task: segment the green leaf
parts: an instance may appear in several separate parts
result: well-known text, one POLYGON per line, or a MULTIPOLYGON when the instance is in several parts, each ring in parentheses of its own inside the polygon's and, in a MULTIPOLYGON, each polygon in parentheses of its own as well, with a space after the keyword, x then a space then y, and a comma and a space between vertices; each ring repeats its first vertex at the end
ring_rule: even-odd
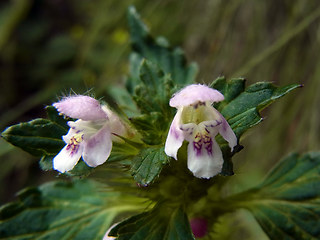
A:
POLYGON ((140 18, 134 7, 129 7, 128 12, 128 21, 130 30, 131 42, 134 52, 130 58, 130 82, 128 82, 128 88, 130 92, 133 92, 135 82, 139 77, 138 67, 142 59, 145 58, 157 64, 166 74, 170 74, 175 83, 181 85, 189 84, 194 82, 198 69, 195 63, 188 65, 183 51, 179 48, 171 48, 168 43, 164 38, 159 38, 158 40, 154 40, 150 34, 147 28, 140 18))
POLYGON ((291 154, 276 166, 262 183, 253 189, 241 194, 246 199, 240 205, 246 208, 251 212, 267 235, 272 239, 278 239, 291 240, 295 239, 308 240, 313 239, 315 240, 320 238, 320 152, 312 152, 301 156, 297 154, 291 154))
POLYGON ((109 236, 117 237, 117 240, 138 240, 142 239, 155 240, 193 240, 195 239, 192 234, 186 214, 183 211, 181 207, 173 209, 164 207, 163 205, 158 205, 152 210, 132 217, 120 223, 113 228, 110 233, 109 236))
POLYGON ((65 144, 62 139, 62 135, 64 135, 68 132, 67 120, 57 112, 55 108, 51 106, 47 106, 46 109, 49 119, 43 119, 39 118, 28 122, 17 124, 7 128, 1 135, 5 140, 31 154, 37 156, 55 155, 63 148, 65 144))
MULTIPOLYGON (((295 89, 302 86, 298 84, 294 84, 282 87, 277 87, 268 82, 259 82, 251 85, 245 88, 245 79, 241 78, 237 78, 227 81, 225 77, 220 77, 211 83, 210 87, 217 89, 225 96, 225 100, 215 105, 217 109, 226 119, 235 133, 238 139, 250 128, 261 122, 263 118, 259 115, 262 110, 279 98, 285 95, 295 89)), ((237 146, 232 154, 228 145, 224 139, 218 135, 217 140, 223 153, 224 161, 223 169, 221 173, 223 175, 233 175, 233 164, 231 159, 234 154, 242 149, 242 146, 237 146)))
POLYGON ((166 117, 172 113, 172 109, 168 104, 174 90, 172 89, 174 88, 172 80, 169 75, 165 75, 165 74, 158 66, 151 62, 147 60, 143 60, 139 69, 141 82, 135 89, 133 97, 138 107, 143 114, 147 114, 151 112, 159 112, 163 114, 163 117, 166 117))
POLYGON ((107 161, 109 162, 122 161, 127 160, 131 160, 132 158, 133 157, 138 154, 138 151, 136 147, 140 148, 143 146, 138 146, 134 147, 133 143, 131 141, 125 140, 128 141, 124 143, 120 143, 114 142, 112 147, 112 151, 107 161))
POLYGON ((58 153, 64 146, 65 144, 62 139, 61 136, 67 133, 66 129, 62 126, 50 120, 42 119, 36 119, 29 122, 22 123, 9 127, 2 133, 2 137, 7 141, 16 146, 26 151, 35 156, 50 155, 58 153))
POLYGON ((225 96, 225 100, 216 106, 217 108, 227 120, 234 131, 238 138, 247 130, 262 121, 262 118, 259 112, 279 98, 287 94, 293 90, 302 86, 298 84, 293 84, 282 87, 277 87, 271 83, 267 82, 259 82, 251 85, 244 89, 245 83, 245 79, 241 78, 235 79, 228 81, 223 77, 222 77, 215 80, 210 86, 220 91, 225 96))
POLYGON ((133 158, 132 163, 131 172, 134 177, 135 180, 140 184, 144 186, 148 185, 154 181, 156 177, 158 177, 164 165, 168 163, 169 161, 169 157, 165 154, 164 149, 165 148, 161 147, 155 146, 156 147, 151 147, 142 149, 138 155, 133 158))
POLYGON ((18 193, 19 201, 4 205, 0 210, 0 239, 39 239, 101 239, 110 225, 118 211, 114 206, 111 201, 117 199, 117 194, 104 191, 105 186, 92 181, 83 180, 70 183, 66 182, 53 182, 45 184, 37 188, 30 188, 18 193))
POLYGON ((141 134, 142 135, 142 139, 146 144, 153 145, 163 144, 167 135, 168 124, 170 123, 168 120, 166 122, 163 117, 164 116, 159 113, 155 112, 152 112, 148 115, 144 114, 130 119, 131 122, 137 129, 141 134))
POLYGON ((147 60, 141 62, 140 71, 140 78, 141 80, 140 84, 136 86, 134 96, 133 94, 133 99, 140 110, 142 114, 135 117, 130 118, 131 122, 142 135, 142 140, 147 144, 153 145, 158 144, 162 144, 166 136, 168 128, 173 116, 175 109, 170 107, 168 104, 174 90, 173 82, 169 76, 164 74, 158 66, 147 60))

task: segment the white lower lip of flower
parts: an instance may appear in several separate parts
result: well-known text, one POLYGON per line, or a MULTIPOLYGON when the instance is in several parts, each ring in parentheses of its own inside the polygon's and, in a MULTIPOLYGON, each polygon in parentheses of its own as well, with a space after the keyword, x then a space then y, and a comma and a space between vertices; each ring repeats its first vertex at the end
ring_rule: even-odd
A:
POLYGON ((215 127, 222 123, 219 121, 215 120, 213 121, 209 121, 203 122, 197 125, 193 123, 185 124, 179 128, 185 133, 185 140, 189 141, 188 150, 188 167, 191 172, 197 177, 202 178, 209 178, 214 176, 221 172, 222 167, 223 163, 223 159, 221 151, 218 144, 216 143, 214 138, 218 132, 215 127))
POLYGON ((219 146, 215 141, 215 140, 210 137, 202 137, 202 143, 196 142, 190 142, 188 146, 188 168, 196 177, 201 178, 210 178, 220 173, 222 169, 223 163, 223 158, 222 153, 219 146))
POLYGON ((63 136, 63 139, 67 144, 53 160, 53 168, 58 171, 62 173, 69 171, 74 167, 82 156, 83 159, 86 164, 91 167, 95 167, 102 164, 106 161, 109 156, 112 147, 111 134, 108 123, 107 121, 88 121, 78 120, 74 122, 68 122, 70 129, 67 135, 63 136))

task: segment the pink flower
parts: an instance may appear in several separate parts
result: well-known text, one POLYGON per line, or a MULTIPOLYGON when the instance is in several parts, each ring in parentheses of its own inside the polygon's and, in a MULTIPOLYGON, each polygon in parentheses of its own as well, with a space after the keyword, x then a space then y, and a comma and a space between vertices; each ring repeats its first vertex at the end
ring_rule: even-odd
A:
POLYGON ((197 238, 201 238, 207 235, 208 229, 207 220, 202 218, 194 218, 190 220, 190 225, 193 235, 197 238))
POLYGON ((186 87, 175 94, 170 101, 170 106, 178 109, 170 127, 165 146, 165 151, 167 155, 177 159, 177 153, 184 140, 189 141, 188 150, 188 168, 197 178, 210 178, 221 172, 224 160, 219 146, 215 140, 215 136, 219 133, 229 144, 231 151, 237 144, 237 138, 226 120, 212 105, 213 102, 218 102, 224 100, 224 96, 220 92, 205 85, 198 84, 194 84, 186 87))
POLYGON ((95 167, 104 163, 109 157, 112 147, 112 133, 123 135, 126 131, 124 126, 118 117, 105 105, 101 106, 98 100, 88 96, 77 95, 75 96, 68 97, 52 105, 60 112, 60 113, 72 118, 80 119, 75 121, 69 121, 68 124, 70 128, 69 132, 63 138, 66 145, 53 160, 53 168, 62 173, 71 170, 78 162, 81 156, 87 165, 91 167, 95 167))

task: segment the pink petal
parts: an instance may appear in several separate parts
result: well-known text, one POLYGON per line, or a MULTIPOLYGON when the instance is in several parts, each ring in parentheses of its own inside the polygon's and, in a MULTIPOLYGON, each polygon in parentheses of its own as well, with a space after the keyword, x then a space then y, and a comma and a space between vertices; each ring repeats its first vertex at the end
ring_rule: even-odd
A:
POLYGON ((198 102, 207 102, 207 101, 212 103, 215 102, 223 101, 224 97, 220 92, 205 85, 197 84, 193 84, 184 88, 178 92, 174 94, 174 95, 171 99, 169 105, 172 107, 186 106, 197 103, 198 102))
POLYGON ((109 126, 106 126, 101 129, 84 143, 83 159, 87 164, 87 165, 91 167, 95 167, 104 163, 108 158, 110 154, 112 147, 111 133, 110 132, 109 126))
POLYGON ((91 120, 106 119, 107 117, 106 113, 102 110, 99 101, 91 97, 82 95, 77 95, 75 96, 67 97, 60 101, 52 104, 59 112, 67 116, 72 118, 81 119, 87 121, 91 120))
POLYGON ((181 147, 184 140, 184 135, 183 131, 180 130, 180 123, 181 119, 182 109, 179 109, 174 118, 170 127, 168 135, 166 140, 165 147, 165 154, 176 159, 177 161, 177 153, 179 148, 181 147))
POLYGON ((109 124, 111 132, 121 136, 126 136, 127 132, 127 130, 125 126, 118 116, 118 115, 113 112, 105 105, 103 106, 102 107, 103 111, 107 114, 109 120, 109 124))

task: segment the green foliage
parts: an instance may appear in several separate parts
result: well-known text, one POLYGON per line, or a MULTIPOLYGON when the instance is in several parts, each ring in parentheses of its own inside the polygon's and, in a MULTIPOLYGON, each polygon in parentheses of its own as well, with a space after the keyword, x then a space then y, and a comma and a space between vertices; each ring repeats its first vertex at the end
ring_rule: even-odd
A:
POLYGON ((129 92, 133 93, 135 87, 139 82, 139 67, 140 63, 143 58, 147 59, 156 64, 163 70, 165 74, 170 74, 175 84, 182 85, 193 83, 197 72, 197 67, 195 63, 188 65, 183 52, 180 48, 171 48, 165 38, 159 38, 158 40, 154 40, 147 28, 140 18, 134 7, 130 7, 128 11, 128 19, 130 31, 130 37, 132 46, 134 51, 130 58, 130 81, 128 81, 128 88, 129 92))
POLYGON ((58 113, 54 107, 50 106, 46 108, 49 119, 36 119, 29 122, 21 123, 7 128, 1 135, 5 140, 31 154, 37 156, 42 156, 41 162, 45 163, 42 165, 44 170, 52 169, 52 162, 50 168, 48 162, 48 161, 54 157, 65 145, 62 139, 62 135, 66 134, 68 130, 67 122, 65 118, 58 113))
POLYGON ((299 84, 293 84, 282 87, 277 87, 268 82, 259 82, 251 85, 245 88, 245 79, 241 78, 232 79, 228 81, 223 77, 215 80, 210 86, 220 91, 225 96, 225 100, 218 105, 217 108, 229 123, 238 138, 247 130, 262 121, 262 117, 260 115, 261 110, 262 110, 279 98, 286 95, 293 90, 302 86, 299 84))
POLYGON ((140 115, 130 118, 131 122, 142 135, 142 139, 145 143, 153 145, 156 144, 162 144, 165 138, 170 120, 171 120, 174 110, 168 104, 170 98, 173 93, 173 83, 169 75, 165 75, 163 71, 159 69, 159 67, 148 60, 144 60, 139 68, 141 83, 136 86, 133 98, 142 115, 140 115))
MULTIPOLYGON (((205 205, 214 199, 219 199, 225 178, 219 177, 210 180, 196 179, 186 169, 186 150, 183 158, 168 171, 164 175, 151 191, 146 188, 139 189, 142 196, 148 196, 154 200, 156 195, 160 199, 171 200, 171 206, 159 202, 154 209, 134 216, 122 222, 112 229, 110 234, 122 240, 131 239, 193 239, 185 210, 200 212, 202 208, 215 209, 212 213, 214 218, 241 207, 248 208, 271 239, 320 239, 319 180, 319 172, 320 157, 319 153, 311 153, 304 156, 292 155, 283 161, 267 178, 262 184, 247 192, 227 198, 225 202, 218 201, 209 206, 205 205), (183 170, 177 171, 178 167, 183 170)), ((120 105, 143 140, 138 144, 124 138, 124 143, 115 143, 109 160, 117 166, 112 169, 116 178, 112 176, 109 165, 105 169, 104 179, 115 185, 107 185, 118 189, 136 191, 134 184, 120 170, 129 169, 131 164, 131 173, 136 181, 143 186, 153 183, 169 160, 164 152, 163 145, 176 109, 169 107, 168 103, 171 96, 176 90, 188 84, 194 83, 197 70, 196 64, 188 65, 184 54, 180 48, 172 48, 164 38, 153 39, 148 30, 133 7, 128 10, 128 17, 133 51, 130 57, 130 73, 127 84, 127 91, 119 90, 112 95, 121 100, 120 105), (126 163, 116 165, 118 160, 126 163)), ((71 183, 54 182, 20 192, 18 201, 0 208, 0 238, 31 239, 55 239, 59 238, 86 239, 101 239, 113 219, 119 212, 113 203, 128 197, 108 192, 102 185, 89 181, 78 181, 71 183)), ((300 86, 296 84, 278 87, 270 83, 262 82, 245 87, 245 80, 241 78, 227 80, 221 76, 210 85, 224 94, 225 100, 215 106, 227 120, 239 139, 250 128, 261 122, 260 112, 271 103, 300 86)), ((53 107, 47 107, 48 119, 38 119, 7 128, 2 134, 4 139, 30 153, 41 157, 40 166, 45 170, 52 170, 52 160, 65 144, 60 138, 68 132, 66 121, 53 107)), ((51 67, 58 67, 73 61, 77 52, 74 40, 69 36, 55 37, 40 55, 38 61, 51 67), (66 54, 62 55, 55 49, 67 49, 66 54)), ((233 175, 232 156, 241 150, 241 145, 237 146, 232 153, 224 140, 219 135, 217 139, 222 149, 225 161, 221 175, 233 175)), ((81 176, 87 175, 91 169, 81 160, 69 174, 81 176)), ((67 70, 68 74, 78 77, 77 70, 67 70)), ((86 63, 85 53, 79 63, 86 63)), ((38 74, 40 80, 43 73, 38 74)), ((210 215, 211 211, 203 214, 210 215)), ((64 79, 71 79, 69 75, 64 79)), ((126 209, 122 204, 121 209, 126 209)))
POLYGON ((244 199, 239 205, 248 209, 254 216, 270 239, 280 239, 289 240, 294 239, 315 240, 320 238, 320 152, 312 152, 301 156, 297 154, 291 154, 276 166, 270 173, 262 183, 253 189, 241 194, 244 199))
POLYGON ((57 117, 53 117, 52 109, 49 108, 51 120, 43 119, 36 119, 29 122, 17 124, 7 128, 2 134, 2 137, 7 141, 16 146, 21 148, 26 151, 36 156, 49 155, 55 154, 59 152, 64 145, 65 145, 60 136, 67 134, 67 129, 65 124, 61 125, 57 122, 61 121, 57 117))
POLYGON ((111 231, 109 236, 117 237, 117 240, 134 240, 147 239, 154 240, 158 239, 165 240, 193 240, 195 239, 192 234, 189 225, 188 219, 181 207, 176 208, 174 209, 168 208, 163 204, 158 204, 153 210, 136 215, 122 222, 114 227, 111 231))
POLYGON ((104 186, 92 181, 81 180, 70 183, 62 182, 51 182, 43 185, 37 188, 30 188, 23 191, 18 194, 19 200, 15 202, 4 205, 0 210, 0 239, 50 239, 101 239, 108 228, 117 212, 112 203, 112 199, 118 196, 117 194, 103 191, 104 186))
MULTIPOLYGON (((270 83, 266 82, 261 82, 253 84, 245 88, 245 79, 239 78, 232 79, 228 81, 224 77, 220 77, 211 83, 210 87, 217 89, 225 96, 225 100, 215 105, 215 106, 226 119, 235 133, 238 139, 250 128, 256 125, 262 121, 262 117, 260 116, 260 112, 269 105, 279 98, 287 94, 293 90, 302 86, 298 84, 294 84, 282 87, 277 87, 270 83)), ((230 153, 230 149, 226 143, 226 141, 219 136, 217 139, 221 147, 224 157, 224 163, 221 175, 233 175, 233 165, 231 159, 234 154, 242 149, 239 145, 235 148, 233 153, 230 153)))
POLYGON ((148 114, 151 112, 158 112, 163 113, 164 117, 171 112, 169 107, 168 102, 172 94, 173 83, 170 77, 163 72, 157 65, 153 63, 148 60, 143 60, 139 69, 141 83, 136 87, 134 96, 133 97, 138 107, 143 114, 148 114))
POLYGON ((155 146, 156 147, 151 147, 142 149, 139 154, 135 156, 132 160, 132 164, 131 171, 134 178, 138 183, 144 186, 146 186, 153 182, 156 177, 158 177, 161 171, 163 166, 169 162, 169 157, 165 154, 164 149, 165 148, 161 147, 155 146))

